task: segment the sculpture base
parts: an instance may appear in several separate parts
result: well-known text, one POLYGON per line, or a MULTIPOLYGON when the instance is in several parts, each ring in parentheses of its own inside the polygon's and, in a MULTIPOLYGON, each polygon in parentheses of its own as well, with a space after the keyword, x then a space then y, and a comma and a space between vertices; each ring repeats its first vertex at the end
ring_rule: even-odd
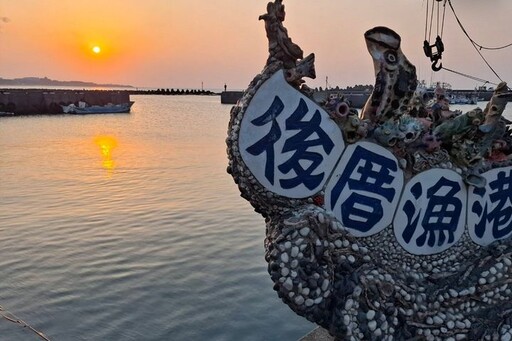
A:
POLYGON ((317 327, 312 331, 308 334, 299 340, 300 341, 334 341, 334 337, 331 336, 326 330, 321 327, 317 327))

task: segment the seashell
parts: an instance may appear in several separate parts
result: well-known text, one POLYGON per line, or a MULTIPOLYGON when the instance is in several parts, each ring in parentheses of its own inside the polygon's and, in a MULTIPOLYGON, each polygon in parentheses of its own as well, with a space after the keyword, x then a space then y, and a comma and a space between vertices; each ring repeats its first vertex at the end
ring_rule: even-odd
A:
POLYGON ((345 102, 341 102, 336 105, 335 114, 339 117, 341 118, 347 116, 349 112, 350 108, 348 104, 345 102))
POLYGON ((374 138, 381 144, 388 147, 392 147, 396 145, 396 144, 400 139, 400 132, 398 126, 394 122, 390 121, 386 121, 375 129, 373 133, 374 138))
POLYGON ((467 174, 464 178, 465 183, 466 183, 471 186, 473 186, 477 188, 483 188, 486 186, 487 182, 485 178, 477 174, 467 174))

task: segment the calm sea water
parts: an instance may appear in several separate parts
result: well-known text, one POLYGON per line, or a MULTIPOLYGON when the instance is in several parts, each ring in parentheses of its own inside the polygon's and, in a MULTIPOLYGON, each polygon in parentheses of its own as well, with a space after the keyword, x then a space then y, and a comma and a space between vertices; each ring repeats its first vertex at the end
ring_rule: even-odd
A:
MULTIPOLYGON (((218 97, 183 97, 133 96, 135 103, 130 114, 75 116, 0 118, 0 305, 55 340, 297 340, 315 326, 295 315, 276 297, 264 260, 264 221, 239 194, 238 189, 226 171, 227 162, 225 142, 230 106, 221 105, 218 97)), ((32 332, 0 317, 0 341, 39 340, 32 332)))

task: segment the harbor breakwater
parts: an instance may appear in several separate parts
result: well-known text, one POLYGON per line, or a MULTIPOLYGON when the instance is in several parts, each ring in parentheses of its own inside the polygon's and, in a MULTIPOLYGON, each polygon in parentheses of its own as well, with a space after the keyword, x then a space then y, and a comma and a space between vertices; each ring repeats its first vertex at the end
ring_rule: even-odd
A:
POLYGON ((85 102, 89 105, 97 105, 101 106, 109 104, 122 104, 130 102, 130 95, 217 95, 219 94, 206 90, 174 89, 140 90, 81 90, 59 89, 0 89, 0 113, 6 114, 23 115, 42 115, 63 114, 62 105, 68 105, 72 103, 78 106, 78 102, 85 102))
MULTIPOLYGON (((316 102, 322 102, 332 93, 336 94, 341 93, 350 101, 353 107, 358 108, 362 108, 369 96, 370 92, 346 92, 338 90, 327 90, 325 91, 316 91, 313 93, 313 97, 316 102)), ((243 96, 243 91, 225 91, 221 93, 221 104, 236 104, 239 99, 243 96)))
POLYGON ((141 89, 133 90, 127 90, 130 94, 143 95, 217 95, 219 94, 208 90, 188 89, 168 89, 161 88, 163 89, 151 90, 139 90, 141 89))
MULTIPOLYGON (((120 104, 130 102, 130 95, 218 95, 220 94, 204 90, 176 90, 172 89, 142 90, 79 90, 57 89, 0 89, 0 113, 12 113, 15 115, 41 115, 62 114, 63 112, 61 105, 68 105, 73 103, 77 106, 79 101, 85 102, 89 105, 95 105, 120 104)), ((370 94, 369 92, 332 89, 332 90, 315 91, 314 96, 315 101, 321 102, 331 94, 343 94, 352 104, 353 108, 362 108, 370 94)), ((235 104, 243 95, 243 91, 223 91, 220 95, 222 104, 235 104)), ((481 100, 488 101, 492 95, 492 91, 481 91, 478 95, 481 100)), ((451 92, 463 95, 468 95, 475 92, 472 90, 458 90, 451 92)))
POLYGON ((79 101, 85 102, 89 105, 95 105, 120 104, 130 102, 130 94, 126 91, 102 90, 56 90, 34 89, 0 89, 0 112, 12 113, 15 115, 26 115, 57 114, 63 113, 61 105, 68 105, 74 102, 76 106, 79 101))
MULTIPOLYGON (((357 109, 362 109, 371 93, 371 91, 357 91, 351 90, 330 89, 326 90, 321 90, 313 92, 313 97, 316 102, 320 103, 326 100, 329 95, 334 94, 336 95, 341 94, 348 100, 349 100, 352 106, 357 109)), ((226 91, 221 93, 221 103, 226 104, 236 104, 238 100, 242 97, 243 93, 242 91, 226 91)), ((453 90, 449 93, 453 95, 470 97, 475 94, 475 90, 453 90)), ((477 93, 479 100, 485 101, 489 101, 494 91, 481 91, 477 93)), ((427 95, 430 99, 434 97, 434 91, 427 91, 427 95)))

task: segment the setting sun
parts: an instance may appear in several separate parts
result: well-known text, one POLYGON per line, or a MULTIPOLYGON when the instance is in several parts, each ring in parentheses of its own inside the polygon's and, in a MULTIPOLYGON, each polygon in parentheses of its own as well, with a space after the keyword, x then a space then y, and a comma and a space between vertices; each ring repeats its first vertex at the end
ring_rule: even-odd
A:
POLYGON ((92 49, 92 50, 95 54, 99 54, 101 52, 101 48, 98 46, 94 46, 92 49))

